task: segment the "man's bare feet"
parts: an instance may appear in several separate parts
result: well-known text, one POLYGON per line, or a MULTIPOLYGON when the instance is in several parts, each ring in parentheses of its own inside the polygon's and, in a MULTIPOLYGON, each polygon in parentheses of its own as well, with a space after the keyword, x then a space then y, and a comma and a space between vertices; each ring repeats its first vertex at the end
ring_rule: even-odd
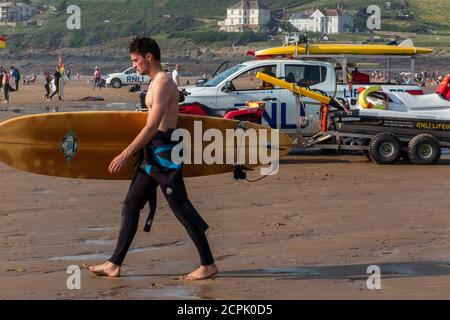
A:
POLYGON ((95 274, 99 276, 116 277, 120 277, 120 266, 114 264, 108 261, 105 263, 100 265, 92 266, 86 266, 87 269, 95 274))
POLYGON ((214 277, 218 272, 218 270, 217 266, 213 263, 213 264, 206 266, 201 266, 197 269, 195 270, 191 273, 182 277, 185 280, 192 281, 203 280, 214 277))

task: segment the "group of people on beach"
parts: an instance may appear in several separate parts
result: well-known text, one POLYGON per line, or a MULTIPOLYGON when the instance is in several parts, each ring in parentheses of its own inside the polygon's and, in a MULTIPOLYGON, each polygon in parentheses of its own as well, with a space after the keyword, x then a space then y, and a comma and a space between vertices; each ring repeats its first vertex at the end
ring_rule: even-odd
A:
MULTIPOLYGON (((19 91, 19 87, 21 76, 19 70, 15 66, 10 66, 9 71, 3 66, 0 66, 0 81, 1 89, 4 95, 4 103, 10 103, 10 92, 15 92, 19 91)), ((52 77, 49 72, 44 72, 44 85, 45 93, 43 97, 48 101, 52 100, 52 96, 58 95, 58 100, 63 100, 63 92, 64 80, 58 67, 52 77)), ((36 75, 28 79, 26 78, 23 80, 24 84, 28 84, 36 82, 36 75)))
POLYGON ((10 66, 9 71, 5 68, 2 66, 0 66, 0 78, 1 90, 3 91, 4 95, 4 103, 9 103, 9 93, 12 91, 18 91, 19 89, 20 78, 20 74, 19 70, 15 67, 14 66, 10 66), (16 86, 14 88, 12 84, 16 86))
MULTIPOLYGON (((66 81, 70 81, 72 72, 70 68, 67 69, 65 73, 66 77, 64 77, 64 71, 57 67, 53 73, 47 72, 42 73, 44 80, 44 92, 43 99, 50 102, 56 94, 59 100, 63 100, 64 90, 64 85, 66 81)), ((18 69, 11 65, 9 71, 2 66, 0 66, 0 81, 1 89, 4 94, 4 103, 9 103, 10 99, 10 92, 19 90, 19 85, 21 77, 18 69)), ((96 65, 92 80, 94 84, 93 90, 96 86, 101 89, 102 85, 101 80, 100 69, 96 65)), ((27 78, 25 77, 23 81, 26 84, 35 83, 37 78, 35 74, 33 77, 27 78)), ((80 74, 77 72, 76 79, 80 80, 80 74)))
POLYGON ((45 99, 48 101, 52 100, 53 96, 58 95, 58 100, 63 100, 62 95, 63 97, 64 80, 58 67, 53 74, 53 79, 49 72, 45 72, 44 75, 44 83, 45 93, 43 97, 45 99))

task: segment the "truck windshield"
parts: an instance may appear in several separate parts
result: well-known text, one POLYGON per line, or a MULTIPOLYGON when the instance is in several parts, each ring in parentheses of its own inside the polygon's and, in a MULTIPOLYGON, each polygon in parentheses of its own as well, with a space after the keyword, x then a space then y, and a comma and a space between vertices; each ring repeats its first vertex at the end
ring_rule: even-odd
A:
POLYGON ((237 65, 232 67, 219 74, 202 85, 200 86, 203 87, 214 87, 216 86, 228 77, 237 71, 241 69, 246 66, 243 64, 239 64, 237 65))

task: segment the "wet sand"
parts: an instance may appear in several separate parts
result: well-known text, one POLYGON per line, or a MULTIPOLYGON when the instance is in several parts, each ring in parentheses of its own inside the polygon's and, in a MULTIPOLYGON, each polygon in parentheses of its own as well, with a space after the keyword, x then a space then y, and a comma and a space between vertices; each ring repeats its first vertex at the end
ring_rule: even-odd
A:
MULTIPOLYGON (((0 214, 0 299, 299 299, 450 299, 450 179, 450 156, 445 155, 437 165, 418 167, 404 162, 391 166, 380 166, 367 161, 364 156, 299 152, 282 160, 279 174, 254 183, 234 181, 231 174, 185 179, 191 200, 211 227, 207 233, 221 273, 214 279, 198 282, 185 282, 180 276, 193 270, 198 263, 196 250, 160 193, 155 223, 150 234, 142 232, 145 210, 131 251, 125 261, 121 279, 108 279, 94 276, 85 270, 81 270, 81 290, 67 290, 67 266, 102 263, 113 251, 120 222, 121 207, 129 182, 89 181, 42 176, 19 171, 0 164, 1 205, 0 214), (367 290, 368 265, 378 265, 381 269, 381 290, 367 290)), ((42 86, 23 86, 23 92, 11 93, 10 111, 0 112, 0 120, 42 110, 47 106, 70 110, 87 109, 108 109, 107 103, 118 102, 132 105, 137 102, 137 93, 127 93, 128 88, 117 90, 108 88, 101 91, 107 101, 83 103, 69 101, 49 103, 42 101, 42 86)), ((74 100, 87 95, 100 95, 100 91, 92 91, 84 82, 66 85, 66 100, 74 100)), ((248 178, 257 178, 257 172, 252 172, 248 178)))

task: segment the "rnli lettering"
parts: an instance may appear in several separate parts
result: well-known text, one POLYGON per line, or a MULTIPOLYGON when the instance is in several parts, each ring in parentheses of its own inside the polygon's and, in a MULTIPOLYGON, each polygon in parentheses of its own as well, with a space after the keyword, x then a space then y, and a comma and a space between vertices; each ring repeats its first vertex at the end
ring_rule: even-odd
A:
POLYGON ((127 83, 139 83, 144 82, 144 77, 142 76, 127 76, 127 83))
POLYGON ((419 129, 425 129, 444 130, 449 131, 450 129, 450 123, 439 123, 421 122, 417 122, 416 124, 416 128, 419 129))

